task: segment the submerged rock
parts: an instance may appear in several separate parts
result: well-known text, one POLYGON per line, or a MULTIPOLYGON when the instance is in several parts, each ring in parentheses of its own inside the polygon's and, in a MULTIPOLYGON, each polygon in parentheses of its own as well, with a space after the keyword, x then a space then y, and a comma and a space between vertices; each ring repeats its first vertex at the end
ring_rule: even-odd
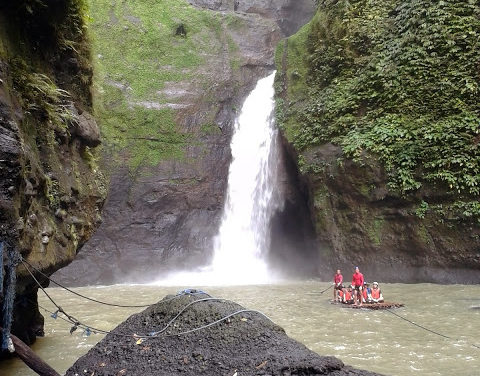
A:
POLYGON ((203 294, 169 296, 139 314, 133 315, 115 329, 79 360, 66 372, 66 376, 83 375, 189 375, 277 375, 376 375, 371 372, 353 369, 334 357, 320 356, 286 335, 285 331, 259 312, 247 310, 234 302, 212 298, 203 294), (142 340, 132 334, 142 335, 154 332, 158 335, 142 340), (206 326, 217 321, 215 325, 206 326))

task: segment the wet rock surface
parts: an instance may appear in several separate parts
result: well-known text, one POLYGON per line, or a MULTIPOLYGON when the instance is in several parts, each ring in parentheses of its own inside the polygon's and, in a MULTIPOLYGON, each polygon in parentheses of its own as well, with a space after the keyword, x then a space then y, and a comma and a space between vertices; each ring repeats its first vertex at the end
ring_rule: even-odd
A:
MULTIPOLYGON (((444 283, 477 283, 480 275, 480 247, 478 226, 457 226, 432 219, 422 219, 415 215, 416 205, 415 201, 390 194, 387 188, 386 173, 372 157, 360 165, 346 159, 341 167, 336 161, 342 154, 341 149, 331 144, 326 144, 310 151, 306 159, 327 167, 320 173, 308 173, 304 178, 310 192, 310 207, 315 223, 320 262, 325 272, 339 268, 353 273, 354 264, 359 266, 367 279, 380 279, 385 282, 419 283, 423 282, 444 283)), ((433 200, 439 193, 432 190, 422 189, 422 196, 433 200)))
POLYGON ((150 307, 141 313, 133 315, 115 329, 79 360, 66 372, 66 376, 85 375, 218 375, 226 376, 275 375, 281 376, 306 375, 378 375, 371 372, 354 369, 345 365, 337 358, 320 356, 286 335, 283 329, 258 312, 247 311, 236 314, 211 326, 196 331, 192 330, 202 327, 226 317, 245 308, 231 301, 217 300, 201 300, 210 298, 205 294, 168 296, 158 303, 150 307), (131 335, 155 332, 162 331, 157 337, 139 341, 131 335), (188 331, 192 331, 186 334, 174 335, 188 331))
MULTIPOLYGON (((99 142, 86 142, 86 138, 75 137, 67 133, 67 120, 68 108, 74 101, 79 107, 88 108, 91 103, 89 81, 91 72, 87 57, 76 50, 61 49, 49 33, 54 31, 44 25, 52 21, 58 25, 72 21, 65 13, 64 0, 48 6, 34 4, 28 13, 21 4, 0 5, 0 240, 4 245, 3 260, 0 260, 0 268, 7 267, 7 249, 20 253, 24 259, 46 274, 50 274, 73 259, 77 250, 91 235, 98 224, 105 193, 101 174, 93 168, 92 154, 86 148, 99 142), (66 62, 73 59, 79 63, 65 71, 66 62)), ((16 295, 12 326, 12 332, 28 344, 33 343, 36 337, 43 334, 43 316, 38 312, 37 295, 38 286, 24 267, 19 266, 16 273, 16 295)), ((77 36, 69 35, 72 39, 76 38, 78 51, 85 41, 77 36)), ((40 279, 40 284, 49 285, 46 280, 40 279)), ((4 296, 0 293, 0 307, 4 296)))
MULTIPOLYGON (((406 193, 391 188, 391 174, 384 159, 378 154, 363 151, 354 157, 345 152, 354 142, 352 137, 346 144, 327 130, 329 121, 322 117, 323 110, 317 110, 319 118, 306 120, 304 109, 310 106, 305 98, 313 98, 313 103, 323 103, 324 109, 330 106, 310 93, 310 83, 323 76, 320 68, 314 73, 305 73, 303 85, 298 75, 297 61, 311 59, 310 50, 304 49, 309 40, 322 39, 316 34, 314 21, 310 30, 306 30, 305 39, 300 33, 285 42, 282 58, 277 60, 278 66, 276 93, 278 104, 288 103, 284 111, 281 109, 286 148, 285 149, 303 172, 297 173, 299 185, 308 198, 308 207, 316 236, 315 242, 319 258, 319 270, 322 276, 331 276, 334 269, 341 268, 345 274, 353 272, 353 268, 358 264, 368 280, 414 283, 426 282, 443 283, 477 283, 480 278, 480 228, 477 219, 464 217, 447 209, 456 199, 475 200, 459 191, 447 193, 446 184, 423 181, 421 176, 427 173, 422 170, 420 160, 415 173, 422 182, 419 188, 406 193), (319 134, 331 136, 318 136, 322 141, 315 142, 305 141, 316 133, 306 128, 318 120, 319 134), (294 129, 301 129, 303 136, 295 135, 294 129)), ((383 109, 379 101, 375 110, 383 109)), ((289 227, 278 221, 277 226, 289 227)), ((307 64, 313 71, 317 68, 307 64)), ((323 19, 324 15, 313 20, 323 19)), ((360 110, 358 116, 363 117, 360 110)))

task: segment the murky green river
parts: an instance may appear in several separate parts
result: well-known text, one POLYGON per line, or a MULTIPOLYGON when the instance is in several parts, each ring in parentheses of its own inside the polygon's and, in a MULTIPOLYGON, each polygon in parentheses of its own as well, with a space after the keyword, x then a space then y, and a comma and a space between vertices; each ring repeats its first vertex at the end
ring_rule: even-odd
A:
MULTIPOLYGON (((390 375, 480 375, 480 286, 416 284, 383 284, 381 288, 387 301, 405 302, 405 307, 393 311, 407 319, 450 338, 445 338, 415 326, 387 311, 353 310, 329 304, 331 289, 323 294, 318 294, 329 284, 311 281, 276 285, 229 287, 206 287, 202 289, 213 296, 234 300, 248 308, 260 310, 285 329, 289 335, 321 355, 334 355, 349 365, 390 375)), ((60 319, 53 320, 48 313, 44 312, 46 337, 38 339, 33 348, 38 354, 60 373, 64 373, 77 359, 104 337, 99 334, 93 334, 87 337, 79 330, 70 335, 70 324, 60 319)), ((48 292, 64 310, 90 326, 107 330, 113 328, 130 315, 142 309, 113 308, 86 301, 61 289, 49 288, 48 292)), ((133 286, 117 285, 119 286, 75 288, 75 291, 97 299, 122 304, 149 304, 159 300, 168 294, 174 294, 182 288, 137 285, 133 286)), ((17 359, 1 363, 0 375, 5 376, 36 375, 17 359)), ((54 311, 53 305, 42 295, 39 304, 50 311, 54 311)))

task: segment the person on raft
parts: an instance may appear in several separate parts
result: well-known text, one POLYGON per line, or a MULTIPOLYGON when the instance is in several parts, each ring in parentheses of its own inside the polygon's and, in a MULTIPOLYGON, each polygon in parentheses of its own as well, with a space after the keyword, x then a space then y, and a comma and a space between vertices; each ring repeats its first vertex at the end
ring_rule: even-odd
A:
POLYGON ((378 282, 373 282, 373 288, 371 289, 371 293, 372 301, 375 303, 380 303, 384 302, 384 299, 381 291, 379 287, 378 282))
POLYGON ((356 267, 355 268, 355 272, 352 277, 352 285, 354 288, 354 305, 362 306, 362 291, 364 282, 364 278, 362 273, 360 271, 358 266, 356 267))
POLYGON ((343 288, 343 277, 340 269, 337 269, 337 270, 334 276, 334 288, 333 292, 334 298, 334 302, 342 301, 341 300, 339 296, 339 290, 340 292, 343 288))
POLYGON ((366 282, 364 282, 362 293, 362 299, 363 303, 372 303, 373 301, 371 295, 371 288, 370 288, 368 283, 366 282))
POLYGON ((346 290, 344 287, 343 292, 342 302, 345 304, 353 304, 354 302, 352 287, 354 287, 350 285, 346 290))

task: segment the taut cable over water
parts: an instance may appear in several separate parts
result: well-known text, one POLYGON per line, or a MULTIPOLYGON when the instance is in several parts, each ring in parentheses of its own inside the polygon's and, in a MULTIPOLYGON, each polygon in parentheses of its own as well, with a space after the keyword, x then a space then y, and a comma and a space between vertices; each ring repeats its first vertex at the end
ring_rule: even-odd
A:
MULTIPOLYGON (((291 335, 318 353, 334 355, 357 367, 369 369, 386 374, 439 376, 443 374, 471 375, 478 365, 478 345, 472 333, 477 333, 479 326, 479 312, 471 310, 468 297, 477 296, 479 288, 471 286, 405 285, 395 284, 385 286, 394 300, 402 297, 407 307, 393 311, 404 318, 378 311, 356 310, 340 310, 326 301, 305 292, 330 286, 311 281, 265 286, 212 287, 205 291, 217 297, 237 301, 246 307, 263 311, 291 335), (358 323, 354 346, 345 346, 352 340, 351 319, 358 323), (439 306, 435 298, 442 291, 448 296, 456 295, 457 299, 443 300, 439 306), (406 323, 403 318, 418 324, 406 323), (417 327, 423 325, 427 330, 417 327)), ((74 324, 59 313, 56 321, 46 315, 46 337, 39 340, 34 349, 39 355, 61 373, 103 337, 101 332, 92 336, 81 326, 70 336, 69 331, 74 324)), ((131 314, 138 312, 140 308, 103 307, 92 300, 86 301, 66 290, 48 287, 47 292, 54 301, 78 321, 109 332, 131 314)), ((99 301, 108 301, 139 305, 158 300, 158 296, 174 295, 169 287, 133 285, 117 285, 115 286, 74 288, 76 292, 99 301)), ((18 364, 12 361, 6 364, 6 375, 29 376, 18 364)), ((53 314, 56 308, 47 297, 39 296, 40 308, 53 314)), ((152 330, 161 330, 162 326, 135 333, 148 335, 152 330)), ((130 335, 130 339, 118 337, 120 341, 140 339, 130 335)), ((177 328, 179 332, 192 328, 177 328)), ((173 318, 182 307, 167 319, 173 318)), ((167 333, 176 335, 173 329, 167 333)))

